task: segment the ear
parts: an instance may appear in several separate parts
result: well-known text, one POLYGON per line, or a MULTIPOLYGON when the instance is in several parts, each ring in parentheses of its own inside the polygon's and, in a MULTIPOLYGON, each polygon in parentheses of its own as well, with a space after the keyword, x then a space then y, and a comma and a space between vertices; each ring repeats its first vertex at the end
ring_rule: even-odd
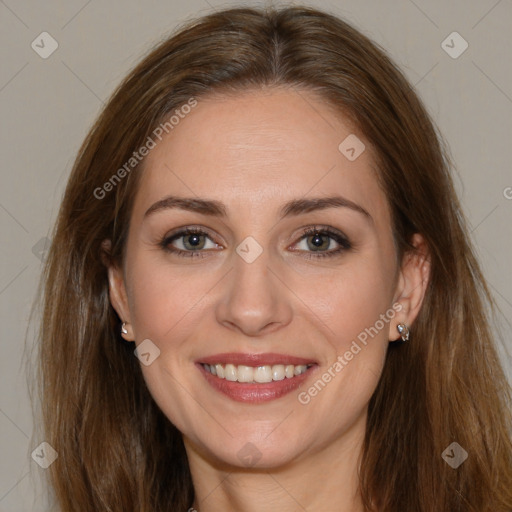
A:
POLYGON ((110 257, 111 243, 110 239, 102 242, 102 258, 108 270, 109 292, 110 302, 124 325, 126 333, 121 332, 121 336, 127 341, 134 341, 134 336, 131 322, 124 277, 123 273, 121 268, 113 263, 110 257))
POLYGON ((393 341, 400 338, 397 329, 398 323, 405 323, 409 328, 413 323, 421 308, 430 277, 430 256, 427 244, 421 234, 415 233, 411 241, 414 248, 405 253, 402 262, 397 281, 394 304, 400 304, 401 308, 390 323, 389 341, 393 341))

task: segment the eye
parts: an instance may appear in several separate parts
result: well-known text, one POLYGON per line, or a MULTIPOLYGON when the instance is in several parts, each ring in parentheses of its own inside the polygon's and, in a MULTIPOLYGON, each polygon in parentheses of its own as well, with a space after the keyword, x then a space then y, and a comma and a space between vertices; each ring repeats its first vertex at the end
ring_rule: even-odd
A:
POLYGON ((179 256, 190 257, 205 257, 206 255, 202 254, 203 250, 208 249, 215 249, 221 247, 212 240, 207 232, 199 228, 187 227, 187 228, 165 237, 160 244, 164 250, 175 254, 179 256), (209 240, 210 245, 207 244, 209 240))
MULTIPOLYGON (((292 250, 307 253, 304 257, 308 259, 316 258, 333 257, 351 249, 352 245, 344 234, 327 226, 314 226, 303 229, 300 241, 292 250)), ((188 227, 177 232, 167 236, 160 242, 160 246, 166 251, 181 257, 198 257, 202 258, 207 257, 207 253, 214 249, 222 248, 222 246, 214 242, 208 232, 200 228, 194 227, 188 227)))
POLYGON ((313 253, 305 257, 309 259, 314 258, 330 257, 338 255, 352 247, 347 237, 337 230, 324 226, 309 227, 303 230, 300 243, 297 245, 298 250, 313 253))

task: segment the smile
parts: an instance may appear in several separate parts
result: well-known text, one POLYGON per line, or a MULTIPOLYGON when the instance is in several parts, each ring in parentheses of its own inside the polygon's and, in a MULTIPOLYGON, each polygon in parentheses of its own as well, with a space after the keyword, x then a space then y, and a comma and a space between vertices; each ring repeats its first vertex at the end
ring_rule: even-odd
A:
POLYGON ((269 383, 273 381, 281 381, 285 379, 289 379, 302 374, 313 364, 305 365, 291 365, 277 364, 272 366, 268 365, 253 367, 244 365, 224 364, 214 364, 216 365, 203 364, 204 369, 213 375, 221 379, 226 379, 227 381, 245 383, 269 383))
POLYGON ((266 402, 277 399, 298 389, 319 367, 317 361, 289 355, 269 353, 261 354, 226 353, 202 358, 196 362, 196 366, 212 389, 235 401, 247 403, 257 403, 266 402))

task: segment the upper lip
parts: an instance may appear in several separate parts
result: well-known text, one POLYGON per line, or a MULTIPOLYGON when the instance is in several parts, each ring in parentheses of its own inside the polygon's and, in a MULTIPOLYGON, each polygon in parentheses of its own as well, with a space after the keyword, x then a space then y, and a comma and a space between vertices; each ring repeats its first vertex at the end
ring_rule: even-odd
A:
POLYGON ((283 354, 273 353, 262 353, 258 354, 244 353, 223 353, 201 358, 196 361, 197 363, 213 365, 218 364, 227 364, 251 366, 271 366, 279 364, 290 365, 302 365, 317 364, 315 360, 283 354))

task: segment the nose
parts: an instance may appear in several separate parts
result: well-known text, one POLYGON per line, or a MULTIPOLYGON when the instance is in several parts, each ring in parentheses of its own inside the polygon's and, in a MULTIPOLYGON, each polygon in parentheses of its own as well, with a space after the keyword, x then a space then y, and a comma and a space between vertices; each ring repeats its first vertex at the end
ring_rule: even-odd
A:
POLYGON ((218 322, 226 327, 236 330, 248 336, 256 337, 271 333, 289 324, 292 318, 292 300, 293 294, 286 286, 284 276, 279 270, 281 266, 276 262, 270 261, 269 251, 265 250, 253 261, 249 263, 237 254, 233 254, 233 268, 226 277, 222 293, 222 297, 217 304, 216 313, 218 322))

